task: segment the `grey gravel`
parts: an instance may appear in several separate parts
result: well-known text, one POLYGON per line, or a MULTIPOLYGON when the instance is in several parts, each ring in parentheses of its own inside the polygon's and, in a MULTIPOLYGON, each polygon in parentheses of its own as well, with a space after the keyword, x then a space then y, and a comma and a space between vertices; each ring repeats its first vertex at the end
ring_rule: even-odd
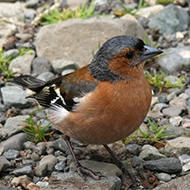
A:
POLYGON ((25 175, 25 174, 29 176, 32 176, 33 174, 32 168, 31 165, 25 165, 27 166, 23 166, 19 168, 16 168, 12 173, 16 175, 17 176, 25 175))
POLYGON ((158 179, 162 181, 167 182, 171 180, 171 175, 170 175, 166 173, 160 173, 158 174, 157 175, 158 179))
POLYGON ((11 149, 3 153, 3 156, 5 156, 5 158, 9 160, 17 158, 20 154, 18 150, 11 150, 11 149))

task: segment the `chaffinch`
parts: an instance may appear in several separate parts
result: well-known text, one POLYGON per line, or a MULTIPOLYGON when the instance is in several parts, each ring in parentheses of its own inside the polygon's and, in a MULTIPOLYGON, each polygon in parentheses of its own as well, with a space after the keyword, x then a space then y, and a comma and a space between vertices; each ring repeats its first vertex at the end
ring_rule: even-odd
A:
POLYGON ((74 161, 78 172, 82 176, 89 175, 96 179, 100 179, 101 175, 81 166, 75 155, 69 139, 71 137, 85 143, 92 144, 102 144, 114 158, 118 167, 119 167, 127 173, 123 163, 119 159, 115 153, 106 145, 122 139, 133 133, 141 124, 145 118, 149 109, 152 95, 150 86, 143 72, 143 67, 146 60, 162 53, 162 51, 157 49, 152 48, 144 44, 143 40, 129 36, 118 36, 110 39, 100 48, 92 60, 91 64, 81 68, 73 73, 63 76, 57 78, 47 82, 37 79, 31 76, 25 75, 15 78, 14 82, 30 89, 36 92, 32 97, 36 99, 39 104, 49 109, 48 117, 55 128, 62 132, 74 161))

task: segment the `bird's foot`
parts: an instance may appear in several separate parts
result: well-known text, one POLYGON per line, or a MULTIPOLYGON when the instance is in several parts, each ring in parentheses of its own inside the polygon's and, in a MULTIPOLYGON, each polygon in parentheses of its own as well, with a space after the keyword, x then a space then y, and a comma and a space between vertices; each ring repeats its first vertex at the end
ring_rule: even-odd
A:
POLYGON ((96 180, 100 180, 102 176, 103 177, 106 177, 104 176, 99 172, 95 172, 81 165, 82 164, 77 164, 76 167, 76 169, 79 175, 85 180, 87 175, 88 176, 89 176, 96 180))

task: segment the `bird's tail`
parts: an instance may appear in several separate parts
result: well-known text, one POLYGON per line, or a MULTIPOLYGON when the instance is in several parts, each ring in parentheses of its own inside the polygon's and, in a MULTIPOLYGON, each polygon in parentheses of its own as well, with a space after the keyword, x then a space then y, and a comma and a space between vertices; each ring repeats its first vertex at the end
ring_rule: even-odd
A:
POLYGON ((62 80, 64 76, 60 76, 60 77, 54 79, 47 82, 43 81, 44 80, 37 79, 31 76, 27 75, 22 75, 18 77, 16 77, 8 82, 17 84, 27 88, 35 92, 35 94, 27 97, 36 99, 41 106, 48 108, 54 105, 59 105, 63 107, 65 107, 65 105, 62 95, 61 97, 59 86, 60 88, 61 80, 62 80))

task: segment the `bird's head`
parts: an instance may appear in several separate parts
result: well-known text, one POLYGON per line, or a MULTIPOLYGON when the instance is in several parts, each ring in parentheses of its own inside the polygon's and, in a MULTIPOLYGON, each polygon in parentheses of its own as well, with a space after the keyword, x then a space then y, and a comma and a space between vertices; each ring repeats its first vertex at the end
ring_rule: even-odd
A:
POLYGON ((126 77, 130 77, 130 74, 138 70, 142 70, 144 64, 146 60, 162 53, 164 53, 162 51, 148 46, 144 44, 144 42, 140 39, 130 36, 118 36, 110 39, 106 42, 103 45, 96 54, 93 59, 89 68, 92 76, 101 81, 108 81, 113 82, 118 80, 123 79, 126 77))

